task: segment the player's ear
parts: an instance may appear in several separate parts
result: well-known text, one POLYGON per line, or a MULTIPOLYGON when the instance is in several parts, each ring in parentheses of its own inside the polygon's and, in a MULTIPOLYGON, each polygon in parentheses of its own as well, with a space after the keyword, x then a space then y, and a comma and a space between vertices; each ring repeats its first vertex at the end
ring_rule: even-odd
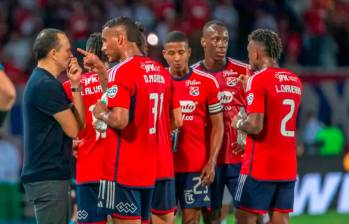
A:
POLYGON ((206 46, 206 41, 204 37, 201 37, 201 42, 200 40, 201 43, 201 45, 204 49, 206 46))
POLYGON ((189 58, 191 55, 192 49, 190 48, 188 48, 188 52, 189 58))
POLYGON ((57 60, 57 50, 53 48, 54 49, 52 49, 48 52, 47 56, 55 61, 57 60))
POLYGON ((163 48, 162 53, 162 54, 165 59, 166 55, 166 50, 164 49, 163 48))

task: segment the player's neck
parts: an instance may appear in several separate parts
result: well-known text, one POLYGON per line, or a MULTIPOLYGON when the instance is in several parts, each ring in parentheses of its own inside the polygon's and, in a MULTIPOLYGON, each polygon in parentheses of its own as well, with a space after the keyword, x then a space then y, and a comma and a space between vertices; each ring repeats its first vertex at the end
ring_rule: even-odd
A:
POLYGON ((131 44, 122 51, 120 62, 121 60, 121 62, 126 60, 131 57, 136 56, 143 56, 143 54, 139 49, 138 47, 133 45, 134 44, 131 44))
POLYGON ((264 58, 261 64, 261 68, 259 69, 270 68, 279 68, 279 66, 276 60, 269 58, 264 58))
POLYGON ((47 71, 56 78, 60 75, 62 71, 61 70, 54 62, 48 59, 42 59, 38 61, 37 67, 41 68, 47 71))
POLYGON ((226 58, 224 58, 224 59, 220 61, 214 60, 214 59, 209 57, 205 57, 205 59, 203 61, 203 65, 207 71, 219 71, 223 69, 226 65, 226 58))
POLYGON ((181 78, 185 76, 187 74, 188 74, 190 69, 188 68, 190 67, 185 67, 187 68, 181 71, 172 71, 174 70, 170 67, 169 66, 169 71, 172 77, 177 78, 181 78))

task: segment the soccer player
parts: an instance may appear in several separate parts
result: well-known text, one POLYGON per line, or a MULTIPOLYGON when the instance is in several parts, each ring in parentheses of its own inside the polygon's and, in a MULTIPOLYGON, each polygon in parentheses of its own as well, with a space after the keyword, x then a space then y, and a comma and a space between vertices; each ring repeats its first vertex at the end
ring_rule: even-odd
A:
POLYGON ((209 208, 212 200, 209 194, 209 185, 214 181, 216 162, 219 150, 221 146, 223 135, 223 119, 221 103, 218 98, 219 87, 216 79, 212 76, 204 72, 189 68, 188 62, 190 57, 191 50, 188 45, 188 39, 183 33, 176 31, 169 33, 165 41, 163 53, 164 57, 169 65, 169 70, 173 80, 175 91, 182 107, 183 119, 183 126, 180 128, 177 149, 174 155, 174 161, 177 197, 183 211, 182 219, 184 223, 199 223, 201 210, 204 208, 209 208), (213 130, 209 136, 205 133, 205 126, 210 121, 213 130), (206 139, 210 139, 210 145, 206 148, 206 139))
POLYGON ((278 35, 270 30, 259 29, 254 31, 249 35, 248 52, 249 61, 252 67, 257 72, 247 81, 247 117, 243 118, 239 117, 234 118, 232 126, 248 134, 244 158, 238 185, 234 199, 234 204, 237 209, 236 216, 238 224, 256 224, 258 214, 271 213, 271 224, 287 224, 289 213, 293 210, 294 190, 297 169, 296 152, 296 119, 301 99, 302 87, 300 79, 290 71, 279 67, 277 62, 281 55, 282 49, 281 41, 278 35))
POLYGON ((206 217, 206 222, 218 222, 220 218, 220 210, 222 206, 223 194, 225 185, 233 196, 234 194, 242 161, 243 147, 237 144, 237 130, 230 127, 233 118, 239 111, 241 107, 245 108, 245 92, 242 84, 238 80, 239 77, 248 75, 250 67, 246 64, 228 57, 226 55, 228 47, 229 37, 228 31, 225 24, 217 20, 213 20, 206 23, 203 28, 203 32, 201 40, 201 44, 204 50, 204 60, 198 62, 191 67, 210 74, 216 78, 218 82, 220 90, 219 97, 223 107, 224 127, 224 135, 222 147, 219 153, 217 164, 215 180, 211 187, 212 212, 208 215, 211 217, 206 217))
MULTIPOLYGON (((118 17, 108 21, 104 26, 102 33, 103 45, 102 49, 110 62, 117 61, 121 62, 109 71, 108 94, 107 108, 103 103, 97 103, 94 112, 95 117, 107 123, 109 127, 115 129, 119 137, 117 144, 113 146, 113 154, 105 155, 104 160, 105 166, 103 179, 100 186, 98 207, 106 213, 112 214, 115 223, 131 223, 150 222, 151 201, 157 172, 157 140, 159 136, 158 124, 163 120, 163 112, 171 109, 164 107, 163 100, 168 98, 167 94, 171 93, 170 77, 167 71, 158 62, 143 56, 137 44, 143 36, 134 21, 126 17, 118 17)), ((80 49, 79 51, 85 55, 84 63, 94 67, 102 73, 106 73, 105 67, 97 57, 80 49)))
MULTIPOLYGON (((79 144, 77 148, 76 177, 77 189, 77 202, 78 212, 77 210, 78 223, 90 223, 99 224, 106 223, 107 218, 105 215, 97 213, 97 202, 99 190, 99 182, 102 177, 103 161, 103 157, 110 144, 116 145, 117 141, 117 135, 113 130, 109 128, 105 131, 101 133, 96 131, 93 126, 93 122, 97 122, 92 113, 96 102, 102 98, 103 92, 98 75, 94 72, 87 72, 81 76, 80 84, 82 96, 85 108, 86 126, 84 129, 79 132, 79 144)), ((86 51, 91 52, 95 54, 105 62, 105 58, 101 50, 102 46, 102 40, 101 33, 92 33, 86 43, 86 51)), ((67 81, 63 85, 69 99, 72 99, 71 81, 67 81)))

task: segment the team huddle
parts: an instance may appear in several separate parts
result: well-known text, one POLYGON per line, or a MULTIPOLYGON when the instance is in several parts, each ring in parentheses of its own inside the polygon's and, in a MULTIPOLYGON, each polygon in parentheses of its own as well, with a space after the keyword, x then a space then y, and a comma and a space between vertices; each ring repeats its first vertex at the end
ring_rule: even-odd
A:
POLYGON ((205 223, 220 223, 224 188, 228 189, 234 200, 236 224, 260 224, 263 214, 269 214, 270 223, 281 224, 288 223, 288 214, 292 211, 297 168, 296 155, 296 120, 302 92, 301 80, 293 72, 278 67, 277 63, 282 51, 281 41, 276 33, 261 28, 250 33, 247 47, 249 60, 246 64, 226 56, 229 43, 228 28, 221 21, 210 21, 203 26, 201 42, 205 58, 190 66, 189 62, 191 51, 186 35, 178 31, 169 32, 163 44, 163 56, 167 63, 166 67, 147 56, 147 45, 141 25, 126 17, 117 17, 107 22, 100 33, 92 34, 87 42, 86 50, 77 49, 84 56, 83 63, 87 73, 82 74, 77 62, 70 62, 68 68, 70 75, 75 77, 62 84, 69 102, 75 102, 79 93, 83 102, 85 126, 81 126, 76 140, 77 154, 76 170, 78 217, 78 223, 106 223, 108 215, 113 218, 114 223, 173 223, 177 205, 182 209, 182 223, 199 223, 201 215, 205 223))

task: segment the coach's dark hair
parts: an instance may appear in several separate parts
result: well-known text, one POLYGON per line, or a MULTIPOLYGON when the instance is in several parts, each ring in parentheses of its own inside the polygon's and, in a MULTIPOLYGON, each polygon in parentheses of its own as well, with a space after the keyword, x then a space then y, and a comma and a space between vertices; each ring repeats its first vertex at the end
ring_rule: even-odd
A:
POLYGON ((277 60, 281 57, 282 49, 283 51, 281 39, 279 38, 278 34, 273 31, 266 29, 258 29, 254 31, 249 35, 248 40, 251 41, 251 40, 256 41, 264 45, 265 49, 265 51, 268 55, 270 57, 277 60))
POLYGON ((126 30, 127 41, 134 42, 136 43, 140 41, 141 32, 140 31, 138 26, 133 20, 128 17, 121 16, 109 20, 106 23, 103 27, 104 28, 108 27, 109 28, 119 26, 123 26, 126 30))
POLYGON ((106 57, 104 53, 102 51, 102 36, 100 32, 95 32, 90 35, 86 43, 86 51, 93 53, 99 57, 102 61, 106 61, 106 57))
POLYGON ((223 28, 227 29, 227 27, 225 23, 219 20, 210 20, 212 21, 208 21, 204 26, 202 32, 205 33, 209 27, 213 25, 225 27, 223 28))
POLYGON ((52 49, 59 49, 60 45, 59 41, 58 34, 64 34, 64 32, 58 29, 50 28, 46 28, 48 29, 43 29, 38 35, 35 40, 33 46, 33 52, 36 60, 39 60, 45 58, 52 49))
POLYGON ((187 46, 188 45, 188 41, 189 42, 187 37, 183 32, 177 31, 171 31, 171 32, 167 34, 166 39, 165 37, 164 45, 168 43, 179 42, 186 42, 187 46))

